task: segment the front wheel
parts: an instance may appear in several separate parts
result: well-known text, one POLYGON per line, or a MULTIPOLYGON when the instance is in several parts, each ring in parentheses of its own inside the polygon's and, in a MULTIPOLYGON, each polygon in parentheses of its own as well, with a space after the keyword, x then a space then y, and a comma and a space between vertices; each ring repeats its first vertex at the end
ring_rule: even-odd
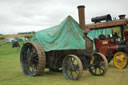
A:
POLYGON ((90 65, 91 64, 89 68, 89 72, 93 75, 97 76, 101 76, 105 74, 107 72, 108 66, 108 62, 106 58, 103 54, 99 53, 97 53, 92 56, 92 60, 90 61, 90 65))
POLYGON ((80 58, 75 55, 69 55, 65 57, 63 61, 62 68, 64 69, 62 69, 65 77, 69 80, 76 80, 80 79, 81 76, 83 71, 83 66, 81 60, 79 59, 80 58))

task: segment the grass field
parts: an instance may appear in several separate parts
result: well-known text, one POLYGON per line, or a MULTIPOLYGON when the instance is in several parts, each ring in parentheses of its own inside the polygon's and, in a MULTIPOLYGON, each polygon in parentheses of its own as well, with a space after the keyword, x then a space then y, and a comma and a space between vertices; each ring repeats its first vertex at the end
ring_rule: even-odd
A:
POLYGON ((11 48, 11 44, 5 44, 5 43, 0 41, 0 44, 1 42, 2 46, 0 46, 0 85, 128 85, 128 66, 126 69, 120 70, 116 69, 113 65, 111 61, 111 65, 110 63, 109 68, 107 74, 105 76, 101 76, 99 77, 91 75, 88 71, 89 70, 84 71, 82 76, 80 80, 74 81, 66 80, 63 74, 64 73, 60 73, 52 72, 48 71, 48 69, 40 76, 35 77, 31 77, 24 75, 20 66, 20 55, 19 57, 20 52, 19 49, 15 48, 11 48))

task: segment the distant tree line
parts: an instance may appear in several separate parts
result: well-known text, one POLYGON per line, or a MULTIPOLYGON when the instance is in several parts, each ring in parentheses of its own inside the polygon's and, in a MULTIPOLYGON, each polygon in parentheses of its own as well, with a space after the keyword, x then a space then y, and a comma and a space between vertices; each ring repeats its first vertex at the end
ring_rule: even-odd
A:
POLYGON ((23 36, 29 39, 31 39, 33 37, 31 36, 23 36))
POLYGON ((17 34, 34 34, 36 32, 34 31, 30 32, 20 32, 17 34))

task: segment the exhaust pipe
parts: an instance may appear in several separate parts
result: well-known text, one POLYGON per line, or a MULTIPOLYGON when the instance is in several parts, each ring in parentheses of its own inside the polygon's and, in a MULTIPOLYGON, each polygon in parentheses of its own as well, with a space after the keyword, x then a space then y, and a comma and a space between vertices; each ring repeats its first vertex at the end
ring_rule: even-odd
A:
POLYGON ((81 5, 77 7, 78 9, 79 21, 80 26, 81 30, 85 30, 85 14, 84 10, 85 6, 83 5, 81 5))
POLYGON ((79 20, 80 27, 83 32, 84 32, 84 36, 83 37, 85 41, 85 49, 86 47, 85 51, 85 55, 90 56, 92 56, 93 52, 93 41, 88 37, 87 36, 87 32, 90 32, 86 30, 85 23, 85 14, 84 10, 85 6, 81 5, 79 6, 78 6, 79 20))

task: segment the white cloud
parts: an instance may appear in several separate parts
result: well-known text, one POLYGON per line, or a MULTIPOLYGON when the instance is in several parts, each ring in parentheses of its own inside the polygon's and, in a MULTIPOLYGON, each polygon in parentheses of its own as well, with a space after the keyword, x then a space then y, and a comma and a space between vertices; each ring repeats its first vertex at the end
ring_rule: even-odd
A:
POLYGON ((8 34, 21 32, 28 31, 34 31, 41 30, 45 28, 53 26, 59 24, 66 16, 70 15, 78 21, 78 17, 77 6, 81 4, 85 5, 86 7, 85 11, 86 15, 86 23, 90 23, 91 18, 96 16, 103 15, 110 13, 113 17, 117 17, 120 14, 128 14, 127 8, 128 8, 127 4, 128 2, 127 0, 88 0, 0 0, 0 33, 4 34, 8 34))

